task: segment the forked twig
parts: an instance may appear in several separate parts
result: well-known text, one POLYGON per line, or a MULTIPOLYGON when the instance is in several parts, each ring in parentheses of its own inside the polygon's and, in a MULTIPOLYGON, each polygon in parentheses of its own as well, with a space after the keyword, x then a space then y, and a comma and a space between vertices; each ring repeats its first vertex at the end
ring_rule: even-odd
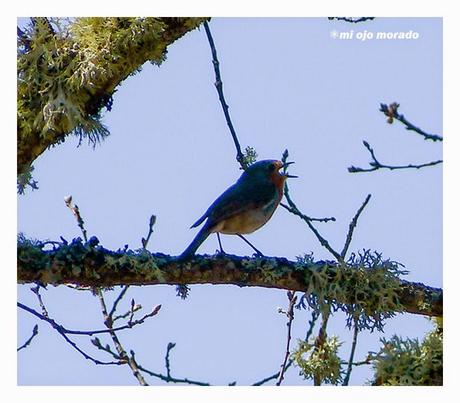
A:
POLYGON ((287 295, 289 302, 288 311, 287 309, 286 315, 288 319, 287 324, 287 331, 286 350, 283 362, 281 366, 281 370, 280 370, 276 386, 280 386, 284 379, 284 375, 286 370, 288 361, 290 354, 290 348, 291 336, 292 324, 294 317, 294 308, 297 298, 294 291, 288 291, 287 295))

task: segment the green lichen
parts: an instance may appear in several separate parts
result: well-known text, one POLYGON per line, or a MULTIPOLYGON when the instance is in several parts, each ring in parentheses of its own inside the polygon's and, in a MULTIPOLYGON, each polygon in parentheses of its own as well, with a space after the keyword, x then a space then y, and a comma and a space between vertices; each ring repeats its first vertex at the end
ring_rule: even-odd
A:
POLYGON ((241 162, 244 166, 249 166, 256 162, 257 160, 258 155, 256 150, 253 147, 247 146, 244 151, 243 156, 243 158, 241 162))
POLYGON ((140 70, 143 63, 149 61, 158 65, 165 60, 167 46, 188 31, 198 26, 205 18, 166 18, 136 17, 118 18, 85 17, 69 19, 32 18, 30 25, 20 32, 18 39, 17 66, 17 75, 18 173, 24 173, 36 157, 48 147, 61 143, 67 134, 74 133, 81 139, 85 138, 94 145, 110 133, 101 120, 101 111, 104 107, 110 110, 112 102, 112 94, 121 81, 140 70))
POLYGON ((300 369, 300 374, 306 379, 318 379, 323 383, 336 385, 340 383, 342 379, 341 360, 338 354, 338 350, 341 344, 336 336, 325 338, 324 342, 319 346, 315 346, 315 343, 307 342, 302 340, 298 340, 298 345, 291 355, 294 362, 300 369))
POLYGON ((443 385, 443 330, 442 319, 434 319, 435 327, 430 333, 429 332, 421 343, 416 339, 403 339, 398 336, 393 336, 390 340, 381 339, 382 346, 379 352, 374 355, 374 360, 373 365, 375 372, 375 377, 371 384, 378 385, 424 386, 433 385, 443 385))
POLYGON ((406 271, 400 269, 400 263, 383 259, 381 254, 365 250, 357 254, 352 254, 346 265, 336 264, 332 262, 317 262, 312 265, 312 256, 298 257, 298 264, 310 265, 311 269, 305 272, 305 281, 307 285, 307 291, 300 301, 300 306, 308 306, 316 310, 324 311, 330 308, 334 311, 341 310, 347 314, 347 323, 349 327, 357 323, 359 329, 382 330, 385 319, 394 316, 394 312, 403 310, 397 294, 400 289, 400 275, 406 274, 406 271))
POLYGON ((263 264, 260 266, 261 272, 265 281, 275 283, 283 276, 285 272, 285 268, 279 265, 277 261, 273 259, 268 258, 263 260, 263 264))

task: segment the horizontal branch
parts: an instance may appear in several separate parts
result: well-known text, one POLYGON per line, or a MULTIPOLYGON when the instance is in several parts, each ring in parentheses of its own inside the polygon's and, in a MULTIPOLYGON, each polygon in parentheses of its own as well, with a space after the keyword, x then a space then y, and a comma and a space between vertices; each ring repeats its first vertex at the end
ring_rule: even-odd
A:
POLYGON ((373 149, 368 142, 364 140, 363 144, 370 154, 372 161, 368 163, 372 168, 363 168, 352 166, 348 168, 348 172, 352 173, 369 172, 375 171, 381 169, 397 170, 404 169, 419 169, 440 164, 443 163, 443 160, 438 160, 420 164, 411 164, 395 166, 393 165, 383 164, 376 158, 375 153, 373 149))
MULTIPOLYGON (((382 288, 386 282, 385 277, 374 277, 378 266, 368 270, 362 268, 356 269, 331 262, 295 262, 279 257, 269 257, 253 258, 230 255, 204 256, 196 256, 186 261, 180 261, 175 257, 159 253, 152 254, 144 250, 137 251, 110 251, 98 245, 98 239, 94 237, 84 244, 79 238, 68 244, 64 244, 52 250, 44 250, 42 244, 25 240, 18 242, 17 279, 18 284, 38 282, 44 284, 59 285, 71 283, 81 286, 105 287, 128 285, 181 284, 231 284, 241 286, 255 286, 305 292, 329 298, 335 298, 337 303, 350 305, 357 304, 365 305, 370 295, 364 296, 350 285, 360 283, 365 275, 365 285, 377 281, 375 288, 382 288), (335 290, 338 286, 348 290, 344 293, 327 295, 328 290, 335 290)), ((443 290, 418 283, 414 283, 402 280, 392 274, 388 279, 395 282, 399 311, 430 316, 442 316, 443 290)), ((374 292, 372 286, 363 293, 374 292)), ((382 266, 381 271, 388 270, 382 266)), ((387 294, 384 299, 389 299, 387 294)))

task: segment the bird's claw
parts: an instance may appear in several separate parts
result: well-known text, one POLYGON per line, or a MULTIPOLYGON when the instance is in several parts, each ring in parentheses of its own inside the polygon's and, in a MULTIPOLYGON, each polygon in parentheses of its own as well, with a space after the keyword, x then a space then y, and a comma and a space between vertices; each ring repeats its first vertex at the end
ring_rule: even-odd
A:
POLYGON ((224 256, 228 254, 222 249, 218 250, 217 248, 214 255, 217 256, 224 256))

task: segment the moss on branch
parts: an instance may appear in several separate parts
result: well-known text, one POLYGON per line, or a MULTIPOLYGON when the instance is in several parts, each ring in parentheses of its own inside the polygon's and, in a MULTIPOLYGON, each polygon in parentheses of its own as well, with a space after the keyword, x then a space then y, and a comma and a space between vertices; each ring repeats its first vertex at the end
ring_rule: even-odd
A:
POLYGON ((122 285, 186 284, 231 284, 241 286, 255 286, 300 291, 304 291, 308 302, 334 304, 351 316, 364 315, 379 321, 379 315, 389 312, 404 312, 432 316, 442 316, 443 290, 418 283, 413 283, 399 279, 398 272, 391 268, 390 263, 374 260, 374 267, 366 267, 358 260, 344 267, 335 263, 302 259, 296 262, 277 257, 252 258, 229 255, 216 256, 198 255, 187 261, 180 261, 176 257, 158 253, 153 254, 143 249, 138 251, 124 250, 112 251, 99 246, 97 238, 93 237, 85 244, 78 238, 69 243, 62 243, 50 250, 46 250, 43 243, 22 238, 18 240, 17 283, 37 283, 56 285, 72 283, 81 286, 111 287, 122 285))
POLYGON ((103 107, 110 109, 113 95, 116 88, 125 78, 139 71, 142 65, 148 61, 159 65, 165 60, 167 47, 176 40, 200 25, 206 18, 125 18, 115 17, 107 18, 73 18, 61 27, 62 19, 33 18, 31 26, 24 30, 18 30, 18 52, 17 61, 18 77, 17 118, 18 130, 18 174, 27 174, 33 161, 46 149, 62 142, 69 133, 74 133, 94 143, 108 134, 108 129, 100 122, 100 112, 103 107))

